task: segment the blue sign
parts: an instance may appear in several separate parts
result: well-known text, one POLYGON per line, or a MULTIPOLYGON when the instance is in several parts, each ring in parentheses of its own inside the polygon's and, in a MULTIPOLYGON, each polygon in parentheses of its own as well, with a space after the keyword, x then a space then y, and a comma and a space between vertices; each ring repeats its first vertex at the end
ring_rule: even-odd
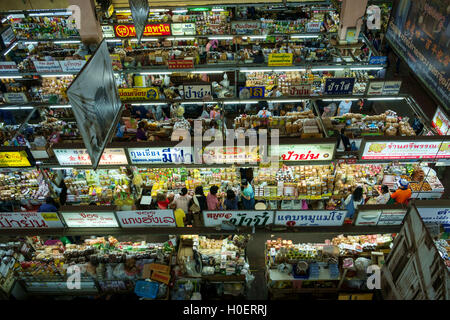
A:
POLYGON ((355 81, 355 78, 327 78, 326 81, 324 90, 324 94, 329 95, 345 95, 352 94, 355 81))
POLYGON ((169 148, 128 148, 130 159, 132 164, 170 164, 193 163, 192 147, 173 148, 167 147, 169 148))
POLYGON ((239 93, 240 98, 247 99, 251 99, 264 98, 265 94, 265 87, 261 86, 263 87, 244 87, 240 88, 240 95, 239 93))
POLYGON ((382 65, 383 65, 387 63, 387 56, 371 56, 369 62, 369 64, 382 65))

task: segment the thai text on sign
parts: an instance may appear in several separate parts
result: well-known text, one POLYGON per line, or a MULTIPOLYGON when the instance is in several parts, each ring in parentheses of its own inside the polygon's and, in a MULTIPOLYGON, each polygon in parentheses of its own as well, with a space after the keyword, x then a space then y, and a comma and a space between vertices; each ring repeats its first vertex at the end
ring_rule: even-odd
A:
MULTIPOLYGON (((148 24, 145 28, 143 35, 144 37, 146 36, 167 35, 171 35, 170 28, 170 24, 148 24)), ((116 25, 114 28, 116 36, 119 37, 136 37, 135 26, 133 25, 116 25)))

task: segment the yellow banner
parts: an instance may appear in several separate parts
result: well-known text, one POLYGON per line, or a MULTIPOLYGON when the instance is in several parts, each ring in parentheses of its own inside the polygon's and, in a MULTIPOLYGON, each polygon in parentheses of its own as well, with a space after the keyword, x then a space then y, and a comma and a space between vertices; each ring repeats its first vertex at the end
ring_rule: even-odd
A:
POLYGON ((291 66, 293 62, 293 54, 291 53, 271 53, 273 54, 269 54, 268 65, 269 66, 291 66))
POLYGON ((54 212, 50 213, 41 213, 42 216, 45 221, 59 221, 59 219, 57 213, 53 213, 54 212))
POLYGON ((31 166, 31 165, 28 159, 27 153, 24 151, 13 151, 11 152, 0 152, 0 167, 26 167, 31 166))
POLYGON ((155 100, 159 99, 159 93, 158 88, 154 87, 150 87, 146 88, 127 88, 119 89, 119 95, 122 100, 155 100))

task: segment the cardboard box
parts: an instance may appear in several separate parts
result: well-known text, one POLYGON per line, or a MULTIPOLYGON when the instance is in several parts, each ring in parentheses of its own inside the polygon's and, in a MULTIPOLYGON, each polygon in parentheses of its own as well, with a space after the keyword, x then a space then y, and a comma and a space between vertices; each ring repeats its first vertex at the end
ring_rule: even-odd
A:
POLYGON ((152 276, 151 274, 151 279, 155 281, 161 282, 165 284, 168 284, 170 280, 170 274, 160 273, 162 272, 153 271, 152 276))
POLYGON ((150 269, 150 270, 159 272, 167 274, 170 273, 170 268, 169 266, 160 264, 153 263, 149 265, 150 269))

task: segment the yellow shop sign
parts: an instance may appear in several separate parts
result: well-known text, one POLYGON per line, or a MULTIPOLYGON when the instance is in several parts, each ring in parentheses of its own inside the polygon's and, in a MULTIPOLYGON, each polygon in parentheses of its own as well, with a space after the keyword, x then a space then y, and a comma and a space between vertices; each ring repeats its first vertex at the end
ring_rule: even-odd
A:
POLYGON ((159 93, 158 88, 154 87, 149 87, 147 88, 127 88, 119 89, 119 95, 122 101, 123 100, 155 100, 159 99, 159 93))
POLYGON ((291 53, 271 53, 273 54, 269 54, 268 65, 269 66, 291 66, 293 62, 293 54, 291 53))
POLYGON ((0 152, 0 167, 27 167, 31 166, 31 165, 28 159, 27 153, 24 151, 11 151, 9 152, 0 152))

